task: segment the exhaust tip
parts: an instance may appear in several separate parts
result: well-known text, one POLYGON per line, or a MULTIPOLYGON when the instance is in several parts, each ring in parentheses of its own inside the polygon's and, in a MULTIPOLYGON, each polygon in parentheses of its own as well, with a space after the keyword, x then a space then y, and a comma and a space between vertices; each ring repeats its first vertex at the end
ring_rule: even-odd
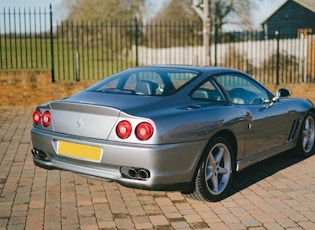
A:
POLYGON ((120 169, 121 174, 125 177, 132 179, 142 180, 146 180, 150 178, 150 174, 149 170, 141 168, 137 168, 133 167, 122 166, 120 169))
POLYGON ((50 161, 50 159, 47 154, 43 151, 39 150, 35 148, 31 150, 33 157, 36 159, 44 161, 50 161))
POLYGON ((150 177, 149 171, 145 169, 140 169, 138 172, 138 176, 142 179, 146 180, 147 179, 150 177))
POLYGON ((132 168, 128 170, 128 175, 132 178, 136 178, 138 175, 137 170, 136 170, 132 168))

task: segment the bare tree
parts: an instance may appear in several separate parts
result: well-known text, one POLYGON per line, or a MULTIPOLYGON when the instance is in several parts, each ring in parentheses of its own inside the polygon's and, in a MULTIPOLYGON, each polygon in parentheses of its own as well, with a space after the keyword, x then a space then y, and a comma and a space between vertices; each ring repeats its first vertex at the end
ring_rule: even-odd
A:
POLYGON ((156 21, 174 21, 193 20, 200 20, 199 16, 196 14, 191 6, 192 2, 192 0, 166 0, 165 3, 164 7, 159 11, 153 19, 156 21))
POLYGON ((162 48, 166 47, 191 46, 196 45, 202 43, 202 34, 199 39, 195 39, 198 35, 199 31, 202 30, 202 22, 191 6, 191 0, 164 0, 164 6, 160 10, 151 20, 146 26, 146 30, 147 38, 144 45, 149 46, 147 47, 162 48))
POLYGON ((257 6, 257 2, 261 0, 210 0, 210 16, 211 20, 217 24, 219 30, 222 30, 223 26, 228 24, 231 25, 235 25, 243 29, 249 29, 253 28, 252 17, 252 12, 257 6))
MULTIPOLYGON (((143 19, 149 11, 149 7, 152 0, 63 0, 62 4, 68 11, 68 16, 66 20, 61 22, 58 26, 57 33, 59 38, 67 39, 67 41, 71 41, 76 48, 81 47, 85 49, 94 50, 98 52, 102 52, 107 55, 110 60, 126 59, 130 56, 129 52, 134 42, 135 32, 136 28, 135 23, 135 18, 137 18, 138 23, 141 24, 143 19), (105 48, 104 43, 106 43, 109 48, 105 48)), ((138 30, 138 35, 142 33, 138 30)))
MULTIPOLYGON (((228 24, 232 25, 236 25, 241 28, 246 29, 252 28, 252 17, 251 13, 257 5, 258 0, 209 0, 209 6, 210 20, 212 25, 214 25, 215 21, 220 31, 223 26, 228 24)), ((201 20, 192 8, 193 0, 165 0, 166 4, 161 10, 155 17, 154 20, 177 20, 181 21, 186 19, 195 20, 201 20)), ((200 0, 200 5, 202 4, 202 0, 200 0)))
MULTIPOLYGON (((202 20, 192 7, 193 1, 191 0, 165 0, 165 4, 152 20, 149 27, 146 30, 147 37, 149 38, 146 43, 147 46, 159 48, 162 47, 173 46, 189 46, 202 44, 202 20), (194 36, 194 39, 189 38, 194 36)), ((251 27, 250 13, 251 9, 255 7, 255 2, 260 0, 209 0, 209 10, 211 27, 212 31, 216 28, 219 32, 222 31, 223 26, 227 24, 236 24, 243 29, 247 29, 251 27)), ((203 0, 199 0, 200 6, 203 0)))
POLYGON ((63 0, 63 5, 67 8, 69 12, 67 20, 122 20, 120 21, 128 20, 132 20, 136 17, 141 20, 146 16, 144 12, 149 12, 150 1, 146 0, 63 0))

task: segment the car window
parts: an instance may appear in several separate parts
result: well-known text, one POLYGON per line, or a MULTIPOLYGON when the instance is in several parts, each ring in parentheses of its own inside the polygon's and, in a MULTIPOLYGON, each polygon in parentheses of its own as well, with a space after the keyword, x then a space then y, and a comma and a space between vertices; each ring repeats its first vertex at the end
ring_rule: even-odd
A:
POLYGON ((139 73, 136 73, 132 74, 128 77, 126 82, 124 86, 124 89, 131 90, 135 91, 136 94, 149 95, 161 95, 165 86, 164 82, 163 82, 161 77, 158 73, 152 72, 143 72, 139 73))
POLYGON ((253 80, 247 77, 242 75, 232 74, 226 74, 224 75, 216 76, 216 78, 226 90, 230 97, 233 104, 260 104, 264 103, 269 102, 269 97, 267 91, 253 80))
POLYGON ((167 73, 168 77, 174 86, 176 90, 192 79, 196 76, 196 73, 194 72, 171 72, 167 73))
POLYGON ((191 95, 191 98, 199 100, 219 101, 225 101, 225 98, 219 88, 217 87, 209 80, 204 83, 199 87, 195 90, 193 92, 191 95))
POLYGON ((126 70, 107 78, 100 82, 94 85, 86 90, 101 92, 121 94, 132 94, 136 95, 157 96, 166 96, 171 94, 175 92, 194 78, 199 75, 198 71, 189 70, 172 68, 157 68, 152 67, 148 68, 135 68, 126 70))

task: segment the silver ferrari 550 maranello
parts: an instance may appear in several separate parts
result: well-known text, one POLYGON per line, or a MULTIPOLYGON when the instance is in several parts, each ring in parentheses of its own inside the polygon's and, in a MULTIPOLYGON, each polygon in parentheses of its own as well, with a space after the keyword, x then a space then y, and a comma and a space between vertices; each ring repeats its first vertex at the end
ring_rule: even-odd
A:
POLYGON ((234 173, 248 166, 279 153, 292 149, 301 156, 308 157, 314 153, 315 125, 315 110, 313 104, 308 100, 289 97, 291 93, 288 89, 279 89, 276 96, 247 74, 233 69, 214 67, 163 65, 131 68, 113 75, 80 92, 66 98, 39 105, 33 114, 33 127, 31 131, 33 147, 32 152, 35 165, 47 169, 59 169, 72 171, 89 177, 115 181, 126 186, 140 189, 161 190, 178 190, 191 197, 211 201, 216 201, 225 198, 234 173))

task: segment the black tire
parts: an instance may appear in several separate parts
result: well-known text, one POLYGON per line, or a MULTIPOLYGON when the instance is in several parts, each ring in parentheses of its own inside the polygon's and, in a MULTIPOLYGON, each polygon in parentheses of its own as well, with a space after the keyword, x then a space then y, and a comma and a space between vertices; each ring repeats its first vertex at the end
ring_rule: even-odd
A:
POLYGON ((299 155, 303 157, 308 157, 314 154, 315 150, 315 117, 313 112, 308 112, 303 122, 300 133, 298 138, 297 143, 295 150, 295 152, 299 155))
POLYGON ((213 202, 221 200, 225 197, 228 190, 230 186, 233 175, 234 167, 234 157, 233 150, 228 142, 225 138, 221 137, 216 137, 210 141, 205 149, 200 162, 199 166, 197 170, 196 176, 192 190, 185 195, 190 198, 194 198, 200 200, 211 201, 213 202))

